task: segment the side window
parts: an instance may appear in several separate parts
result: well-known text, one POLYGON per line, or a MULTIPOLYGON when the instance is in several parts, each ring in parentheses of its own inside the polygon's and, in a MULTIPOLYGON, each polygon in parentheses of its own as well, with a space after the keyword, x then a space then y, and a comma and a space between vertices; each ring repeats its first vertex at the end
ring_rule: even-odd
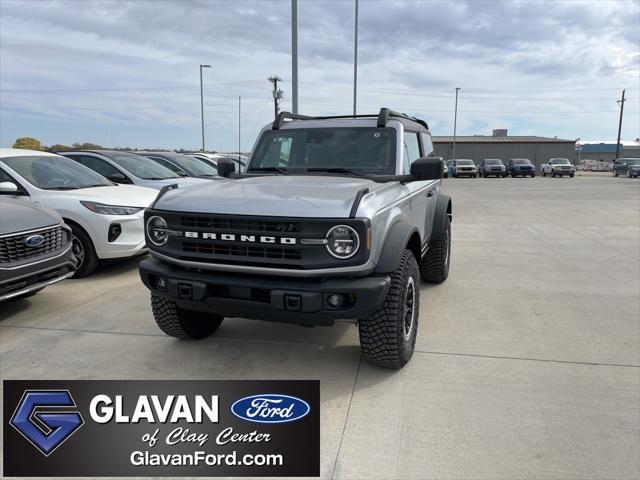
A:
POLYGON ((403 174, 410 174, 410 167, 411 163, 420 157, 420 150, 418 138, 418 134, 414 132, 405 131, 404 134, 403 157, 403 174))
POLYGON ((108 177, 116 173, 121 173, 120 171, 105 161, 96 157, 88 156, 85 155, 81 156, 77 156, 72 158, 85 166, 105 177, 108 177))

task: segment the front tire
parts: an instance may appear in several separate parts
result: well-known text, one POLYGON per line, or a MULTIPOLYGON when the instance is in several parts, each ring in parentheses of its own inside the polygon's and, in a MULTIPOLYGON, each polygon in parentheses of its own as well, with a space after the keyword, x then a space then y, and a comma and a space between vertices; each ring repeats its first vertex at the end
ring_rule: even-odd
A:
POLYGON ((413 354, 415 346, 418 325, 420 292, 419 287, 419 274, 416 259, 411 251, 405 249, 402 253, 400 264, 391 274, 391 286, 380 308, 365 319, 359 322, 359 334, 363 358, 374 364, 385 368, 400 369, 409 361, 413 354))
POLYGON ((222 322, 224 317, 214 314, 196 311, 191 311, 183 309, 174 302, 163 297, 151 294, 151 300, 152 312, 157 325, 167 335, 186 340, 202 339, 216 331, 222 322))
POLYGON ((547 176, 545 175, 547 175, 545 170, 542 171, 542 176, 545 177, 547 176))
POLYGON ((72 251, 78 262, 75 273, 71 278, 81 278, 90 274, 99 266, 99 260, 97 256, 92 242, 88 234, 80 227, 74 224, 70 224, 72 232, 72 251))
POLYGON ((614 177, 618 177, 619 174, 617 170, 616 172, 614 169, 614 174, 613 172, 614 177))

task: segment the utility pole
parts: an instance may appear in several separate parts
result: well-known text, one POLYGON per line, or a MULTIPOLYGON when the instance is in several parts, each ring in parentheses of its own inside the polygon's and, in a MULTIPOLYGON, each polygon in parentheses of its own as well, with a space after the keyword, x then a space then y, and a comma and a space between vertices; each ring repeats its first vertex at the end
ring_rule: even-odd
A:
POLYGON ((202 151, 205 152, 205 136, 204 119, 203 96, 203 85, 202 68, 211 68, 211 65, 206 65, 200 64, 200 82, 201 104, 201 117, 202 139, 202 151))
POLYGON ((457 119, 458 97, 459 91, 461 88, 456 86, 455 91, 455 104, 454 123, 453 140, 452 159, 456 160, 456 141, 457 123, 457 119))
POLYGON ((353 88, 353 116, 357 115, 356 114, 357 100, 357 66, 358 44, 358 0, 355 0, 355 18, 354 41, 354 65, 353 88))
POLYGON ((283 96, 283 91, 278 88, 278 82, 280 82, 283 80, 279 76, 275 75, 271 75, 273 76, 268 77, 268 81, 273 84, 273 88, 272 92, 274 100, 274 118, 278 116, 279 110, 279 102, 283 96))
POLYGON ((241 172, 241 118, 241 96, 239 96, 238 99, 238 172, 241 172))
POLYGON ((298 27, 297 0, 292 0, 292 14, 291 12, 292 22, 292 113, 297 114, 298 112, 298 61, 297 34, 298 27))
POLYGON ((615 159, 617 162, 619 155, 620 146, 621 138, 621 129, 622 125, 623 115, 624 104, 626 100, 625 95, 625 89, 622 92, 621 100, 616 102, 620 104, 620 108, 619 121, 617 138, 615 159))

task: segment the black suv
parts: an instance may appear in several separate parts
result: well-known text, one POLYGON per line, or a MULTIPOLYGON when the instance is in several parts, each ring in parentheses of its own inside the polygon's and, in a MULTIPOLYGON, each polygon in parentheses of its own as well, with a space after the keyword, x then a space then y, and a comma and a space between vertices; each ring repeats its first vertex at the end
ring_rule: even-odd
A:
POLYGON ((521 158, 515 158, 509 160, 507 166, 507 175, 511 175, 512 177, 521 176, 528 176, 535 177, 535 168, 529 159, 521 158))
POLYGON ((638 177, 640 174, 640 158, 618 158, 614 163, 612 169, 613 174, 616 178, 620 175, 625 175, 630 178, 634 177, 638 177))

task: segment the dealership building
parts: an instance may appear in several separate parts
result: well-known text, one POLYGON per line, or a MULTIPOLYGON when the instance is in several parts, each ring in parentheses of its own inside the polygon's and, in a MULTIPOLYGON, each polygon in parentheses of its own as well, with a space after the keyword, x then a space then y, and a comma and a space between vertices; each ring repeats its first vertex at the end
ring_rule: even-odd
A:
MULTIPOLYGON (((556 137, 522 136, 509 136, 506 129, 496 129, 491 136, 480 135, 468 136, 456 136, 456 159, 472 159, 478 164, 482 159, 491 158, 498 158, 504 161, 514 158, 528 158, 539 168, 542 163, 546 163, 551 158, 568 158, 573 164, 576 157, 576 140, 560 139, 556 137)), ((446 160, 453 157, 453 136, 433 136, 435 155, 442 157, 446 160)))

